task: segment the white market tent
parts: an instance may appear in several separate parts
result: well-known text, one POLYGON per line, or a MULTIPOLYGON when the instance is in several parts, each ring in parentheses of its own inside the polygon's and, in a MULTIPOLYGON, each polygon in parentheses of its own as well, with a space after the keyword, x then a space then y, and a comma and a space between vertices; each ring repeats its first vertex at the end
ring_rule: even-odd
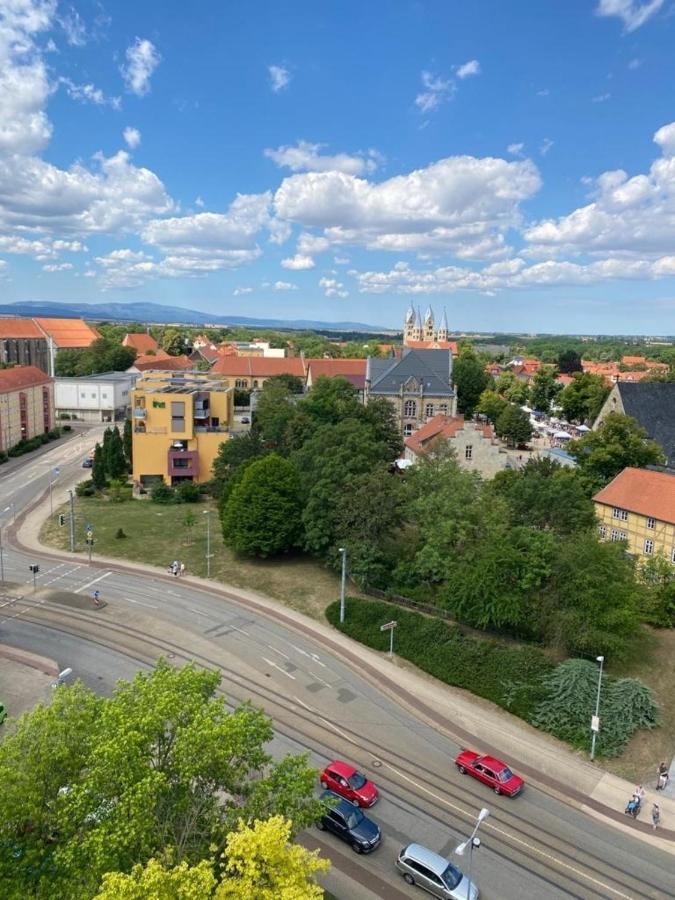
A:
POLYGON ((584 432, 588 432, 591 430, 589 426, 583 424, 578 426, 577 427, 577 431, 584 432))
POLYGON ((562 440, 567 439, 571 439, 572 436, 567 432, 565 431, 558 431, 554 433, 554 438, 557 439, 562 440))

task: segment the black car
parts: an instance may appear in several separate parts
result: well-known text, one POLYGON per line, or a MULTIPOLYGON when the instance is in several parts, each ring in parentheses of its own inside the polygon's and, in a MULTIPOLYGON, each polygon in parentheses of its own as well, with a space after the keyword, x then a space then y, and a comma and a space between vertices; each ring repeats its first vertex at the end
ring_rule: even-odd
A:
POLYGON ((329 830, 350 844, 353 850, 358 853, 369 853, 376 849, 381 841, 381 832, 379 826, 365 816, 359 807, 331 791, 324 791, 320 798, 326 806, 326 812, 317 823, 317 827, 321 830, 329 830))

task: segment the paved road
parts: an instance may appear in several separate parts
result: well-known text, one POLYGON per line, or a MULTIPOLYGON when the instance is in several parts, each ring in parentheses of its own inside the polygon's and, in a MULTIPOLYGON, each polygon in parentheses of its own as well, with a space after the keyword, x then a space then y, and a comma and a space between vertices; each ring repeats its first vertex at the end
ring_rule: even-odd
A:
MULTIPOLYGON (((5 549, 6 579, 16 584, 0 602, 0 640, 55 657, 61 666, 71 666, 91 684, 109 691, 112 677, 125 677, 164 654, 179 662, 191 658, 222 671, 224 692, 234 702, 249 698, 273 715, 277 732, 274 752, 307 748, 317 766, 336 756, 351 759, 379 782, 383 797, 372 813, 386 835, 382 845, 371 857, 359 857, 324 833, 307 835, 333 859, 334 870, 325 883, 340 897, 420 897, 420 891, 406 887, 392 866, 399 847, 413 838, 449 856, 465 836, 479 808, 489 806, 491 814, 482 827, 483 846, 474 857, 474 876, 486 900, 558 898, 657 898, 674 896, 675 858, 569 806, 532 786, 514 801, 495 796, 475 782, 461 777, 450 764, 458 745, 391 700, 340 658, 317 646, 311 638, 225 598, 175 579, 87 566, 81 559, 64 561, 43 556, 34 596, 26 555, 13 549, 5 549), (95 584, 108 604, 104 610, 94 610, 87 600, 95 584)), ((37 471, 11 488, 23 503, 44 486, 44 473, 37 471)), ((4 508, 5 484, 0 480, 0 508, 4 508)))

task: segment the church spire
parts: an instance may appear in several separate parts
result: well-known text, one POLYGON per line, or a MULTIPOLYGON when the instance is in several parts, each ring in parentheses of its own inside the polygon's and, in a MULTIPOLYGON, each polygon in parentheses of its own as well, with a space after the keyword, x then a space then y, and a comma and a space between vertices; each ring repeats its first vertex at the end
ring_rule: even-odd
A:
POLYGON ((448 341, 448 330, 447 313, 444 307, 443 315, 438 329, 437 336, 438 341, 448 341))

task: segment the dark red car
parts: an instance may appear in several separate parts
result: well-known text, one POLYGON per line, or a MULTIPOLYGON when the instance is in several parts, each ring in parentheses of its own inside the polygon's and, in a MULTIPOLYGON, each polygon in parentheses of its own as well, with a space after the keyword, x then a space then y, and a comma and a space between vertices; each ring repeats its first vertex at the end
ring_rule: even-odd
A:
POLYGON ((336 760, 328 764, 320 776, 320 781, 323 788, 330 790, 361 807, 372 807, 378 799, 379 793, 375 785, 354 767, 346 762, 336 760))
POLYGON ((502 794, 512 797, 520 793, 525 783, 521 777, 514 774, 505 763, 493 757, 479 754, 469 750, 462 750, 455 759, 455 763, 461 774, 469 774, 493 789, 496 794, 502 794))

